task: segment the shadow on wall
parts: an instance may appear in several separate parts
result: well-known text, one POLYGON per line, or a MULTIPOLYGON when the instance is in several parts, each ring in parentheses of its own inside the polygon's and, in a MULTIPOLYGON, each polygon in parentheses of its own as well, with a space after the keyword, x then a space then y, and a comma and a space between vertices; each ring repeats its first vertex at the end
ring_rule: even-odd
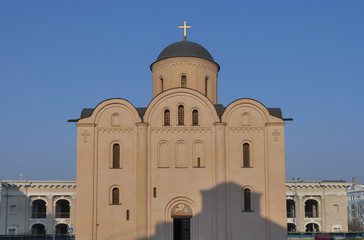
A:
MULTIPOLYGON (((264 204, 261 199, 262 195, 252 192, 249 197, 246 192, 244 200, 244 189, 240 186, 234 183, 228 183, 219 185, 213 189, 201 191, 202 201, 202 210, 196 213, 192 212, 192 216, 188 216, 188 208, 180 215, 176 214, 176 208, 184 209, 179 204, 186 205, 189 203, 176 201, 171 208, 166 207, 166 220, 155 227, 154 232, 155 234, 149 238, 141 238, 137 240, 160 240, 164 239, 175 240, 187 240, 191 239, 196 240, 201 239, 224 240, 228 239, 235 240, 262 240, 266 239, 273 240, 280 240, 287 239, 287 233, 286 228, 279 225, 262 216, 262 208, 265 210, 264 204), (221 198, 219 194, 226 197, 226 202, 221 202, 221 198), (214 206, 217 206, 217 211, 213 211, 214 206), (221 234, 223 228, 226 234, 221 234), (224 216, 224 209, 227 215, 224 216), (250 200, 250 203, 246 202, 250 200), (250 199, 245 198, 250 197, 250 199)), ((270 209, 275 209, 275 204, 269 206, 270 209)), ((282 202, 285 203, 285 196, 282 196, 282 202)), ((152 201, 158 201, 158 199, 152 199, 152 201)), ((285 211, 281 216, 285 216, 285 211)), ((178 192, 175 196, 178 197, 178 192)))
MULTIPOLYGON (((54 204, 47 199, 45 193, 32 197, 26 196, 24 192, 25 190, 20 190, 19 185, 3 182, 2 183, 1 203, 0 220, 0 235, 39 235, 52 234, 54 233, 59 235, 68 233, 68 225, 64 222, 57 220, 58 219, 70 219, 70 206, 68 201, 61 199, 54 204), (53 208, 51 211, 55 213, 50 213, 49 208, 53 208)), ((30 186, 31 182, 25 182, 24 180, 23 186, 25 189, 30 186)))

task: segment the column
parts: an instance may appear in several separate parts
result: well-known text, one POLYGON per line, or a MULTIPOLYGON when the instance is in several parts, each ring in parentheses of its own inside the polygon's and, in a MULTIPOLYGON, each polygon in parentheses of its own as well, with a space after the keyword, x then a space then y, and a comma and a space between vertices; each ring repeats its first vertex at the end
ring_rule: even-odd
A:
POLYGON ((141 123, 136 123, 137 129, 137 190, 137 223, 136 225, 137 239, 143 239, 147 237, 148 231, 148 200, 149 198, 147 194, 148 192, 148 144, 147 140, 148 132, 148 123, 139 122, 141 123))
POLYGON ((53 234, 54 226, 54 221, 53 221, 55 217, 54 210, 54 206, 53 202, 54 200, 54 196, 50 195, 47 195, 47 199, 46 214, 47 221, 46 224, 46 233, 49 234, 53 234))
POLYGON ((227 206, 228 208, 227 199, 227 190, 226 167, 226 123, 218 122, 214 123, 215 129, 215 180, 216 184, 215 195, 215 202, 214 206, 216 221, 215 219, 216 239, 219 240, 224 240, 228 239, 227 226, 227 206))
POLYGON ((298 206, 297 220, 298 224, 297 225, 297 230, 300 232, 305 232, 304 225, 305 211, 303 199, 303 196, 298 196, 298 203, 297 208, 298 206))

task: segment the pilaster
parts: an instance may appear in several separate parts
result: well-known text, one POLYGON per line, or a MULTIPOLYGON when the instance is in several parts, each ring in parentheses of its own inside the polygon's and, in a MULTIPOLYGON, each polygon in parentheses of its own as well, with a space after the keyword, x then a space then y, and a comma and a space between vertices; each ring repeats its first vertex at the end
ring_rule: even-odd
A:
POLYGON ((148 231, 148 198, 149 200, 148 193, 148 178, 147 180, 148 172, 148 163, 147 165, 148 157, 148 148, 147 141, 148 131, 147 133, 149 123, 139 122, 141 123, 136 123, 137 129, 137 190, 137 226, 136 230, 137 234, 137 239, 143 239, 147 237, 148 231))
POLYGON ((227 190, 226 167, 226 123, 222 122, 214 122, 215 132, 215 183, 216 181, 214 212, 215 210, 215 225, 216 233, 215 235, 217 240, 224 240, 228 239, 227 222, 227 209, 228 205, 227 196, 227 190))

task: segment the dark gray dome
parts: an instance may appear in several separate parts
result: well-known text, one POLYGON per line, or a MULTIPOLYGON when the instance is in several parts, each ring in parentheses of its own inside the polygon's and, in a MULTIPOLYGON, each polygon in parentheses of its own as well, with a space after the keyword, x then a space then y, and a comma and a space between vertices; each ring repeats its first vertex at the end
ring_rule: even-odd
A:
POLYGON ((189 41, 185 40, 178 42, 172 44, 166 47, 159 55, 156 61, 155 62, 165 59, 169 58, 178 57, 195 57, 205 59, 213 62, 217 64, 218 65, 218 69, 220 69, 219 65, 216 63, 210 53, 202 46, 194 42, 189 41))

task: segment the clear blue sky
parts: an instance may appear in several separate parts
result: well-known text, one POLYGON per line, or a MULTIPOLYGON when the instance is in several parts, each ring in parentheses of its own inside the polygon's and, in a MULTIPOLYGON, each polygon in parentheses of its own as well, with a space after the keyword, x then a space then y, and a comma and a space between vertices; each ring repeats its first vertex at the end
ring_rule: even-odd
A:
POLYGON ((204 46, 221 66, 218 81, 218 102, 226 105, 238 98, 254 98, 269 107, 280 107, 285 117, 292 117, 295 121, 286 123, 286 178, 299 177, 305 180, 342 179, 350 181, 353 176, 358 177, 358 183, 364 183, 364 107, 364 0, 321 0, 253 1, 249 0, 231 1, 127 1, 48 1, 0 1, 0 161, 0 179, 18 179, 21 172, 25 179, 76 179, 76 126, 72 123, 66 123, 68 119, 79 117, 82 108, 95 106, 105 99, 116 97, 128 99, 137 107, 147 106, 152 97, 152 76, 149 67, 166 45, 182 40, 183 34, 179 27, 185 19, 192 28, 188 32, 188 39, 204 46))

